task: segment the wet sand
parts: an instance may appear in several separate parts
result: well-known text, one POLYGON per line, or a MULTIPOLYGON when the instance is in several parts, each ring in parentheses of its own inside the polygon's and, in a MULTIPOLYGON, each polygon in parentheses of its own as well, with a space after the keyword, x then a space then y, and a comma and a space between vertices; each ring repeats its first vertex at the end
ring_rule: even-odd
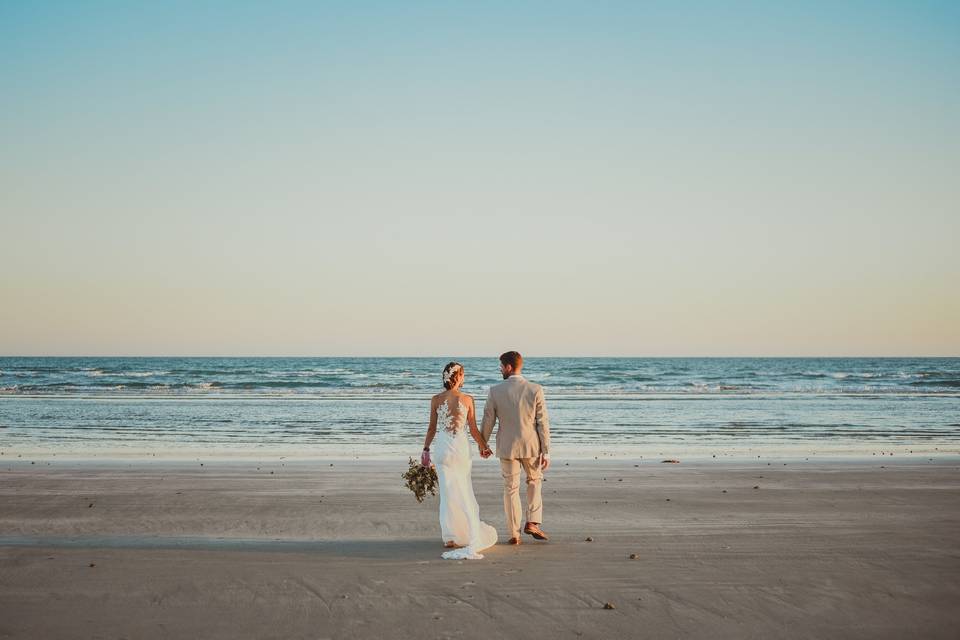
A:
MULTIPOLYGON (((556 461, 544 486, 545 526, 553 540, 487 549, 484 561, 441 561, 436 497, 418 505, 399 479, 407 464, 365 461, 301 462, 280 461, 75 463, 7 459, 0 462, 0 638, 390 638, 595 637, 706 638, 783 637, 851 638, 956 637, 960 616, 960 465, 955 461, 775 462, 666 464, 648 461, 556 461)), ((496 463, 475 461, 474 478, 483 519, 496 526, 504 541, 501 484, 496 463)))

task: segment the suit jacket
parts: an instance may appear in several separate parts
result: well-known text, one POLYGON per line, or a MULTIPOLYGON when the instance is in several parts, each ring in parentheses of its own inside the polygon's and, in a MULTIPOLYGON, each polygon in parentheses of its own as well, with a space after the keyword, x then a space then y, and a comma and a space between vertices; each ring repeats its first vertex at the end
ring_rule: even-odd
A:
POLYGON ((528 381, 520 375, 514 375, 504 381, 490 388, 483 412, 481 431, 485 441, 489 442, 495 424, 499 419, 499 426, 496 436, 496 456, 502 459, 531 458, 543 453, 549 453, 550 438, 548 414, 545 403, 542 386, 528 381))

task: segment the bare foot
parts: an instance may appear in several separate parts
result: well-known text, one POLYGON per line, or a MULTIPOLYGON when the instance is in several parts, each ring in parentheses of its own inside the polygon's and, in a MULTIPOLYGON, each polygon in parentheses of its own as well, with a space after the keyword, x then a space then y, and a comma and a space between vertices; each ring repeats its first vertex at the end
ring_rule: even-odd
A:
POLYGON ((457 544, 453 541, 447 541, 449 542, 444 543, 444 548, 452 549, 463 548, 464 545, 459 545, 457 544))

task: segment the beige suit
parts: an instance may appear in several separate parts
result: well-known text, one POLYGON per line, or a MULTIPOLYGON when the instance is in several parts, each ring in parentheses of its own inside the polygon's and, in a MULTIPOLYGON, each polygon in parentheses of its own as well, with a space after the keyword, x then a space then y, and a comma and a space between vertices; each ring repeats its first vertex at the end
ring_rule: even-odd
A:
POLYGON ((505 381, 490 388, 484 408, 481 429, 484 440, 489 442, 495 423, 499 421, 499 427, 496 434, 496 455, 500 459, 504 486, 504 507, 510 536, 519 537, 521 510, 519 491, 520 468, 525 469, 527 489, 527 522, 542 523, 542 507, 541 488, 543 475, 539 463, 539 455, 549 453, 550 438, 548 417, 542 386, 528 381, 520 375, 513 375, 505 381))

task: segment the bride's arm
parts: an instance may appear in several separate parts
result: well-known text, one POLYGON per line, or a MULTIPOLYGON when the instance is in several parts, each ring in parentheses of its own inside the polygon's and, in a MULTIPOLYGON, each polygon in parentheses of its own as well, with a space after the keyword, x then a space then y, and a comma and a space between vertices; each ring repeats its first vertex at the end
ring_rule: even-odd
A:
POLYGON ((431 402, 429 424, 425 439, 423 451, 421 457, 421 464, 428 467, 430 464, 430 458, 429 449, 433 439, 435 437, 437 425, 437 413, 436 411, 437 399, 432 397, 431 402))

